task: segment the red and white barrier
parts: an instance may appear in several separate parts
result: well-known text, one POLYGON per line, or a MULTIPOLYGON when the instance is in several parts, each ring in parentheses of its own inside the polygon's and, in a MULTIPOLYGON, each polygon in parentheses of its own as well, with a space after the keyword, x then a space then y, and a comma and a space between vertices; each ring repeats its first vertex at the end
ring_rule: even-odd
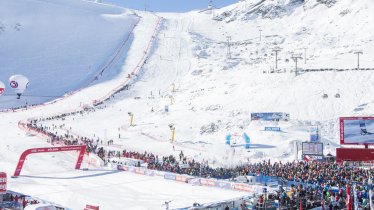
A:
POLYGON ((85 208, 83 209, 86 210, 99 210, 99 206, 89 205, 87 204, 85 208))
POLYGON ((7 190, 7 174, 3 172, 0 172, 0 195, 5 194, 7 190))

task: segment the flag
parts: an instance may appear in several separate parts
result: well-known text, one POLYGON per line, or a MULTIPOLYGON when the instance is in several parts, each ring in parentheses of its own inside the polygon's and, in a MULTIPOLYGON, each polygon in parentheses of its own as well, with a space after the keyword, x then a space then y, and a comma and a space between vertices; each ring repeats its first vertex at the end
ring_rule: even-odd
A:
POLYGON ((373 196, 373 190, 371 189, 370 188, 369 195, 370 209, 374 209, 374 196, 373 198, 374 194, 373 196))
POLYGON ((354 185, 354 204, 353 202, 354 206, 354 209, 357 210, 358 210, 358 203, 357 196, 356 185, 354 185))
POLYGON ((347 197, 347 210, 352 210, 351 205, 351 201, 350 188, 348 184, 346 189, 347 197))
POLYGON ((309 162, 311 159, 312 158, 308 155, 304 155, 304 158, 303 156, 304 161, 309 162))

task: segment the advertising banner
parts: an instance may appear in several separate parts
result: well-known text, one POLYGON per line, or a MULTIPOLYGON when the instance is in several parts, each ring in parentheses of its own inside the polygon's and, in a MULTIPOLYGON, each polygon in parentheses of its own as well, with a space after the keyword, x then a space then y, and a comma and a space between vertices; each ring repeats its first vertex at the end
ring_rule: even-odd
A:
POLYGON ((302 154, 305 155, 317 155, 322 156, 323 154, 323 143, 313 142, 302 142, 302 154))
POLYGON ((38 153, 45 153, 56 152, 75 151, 79 151, 78 157, 76 162, 75 169, 80 169, 86 149, 86 145, 80 145, 76 146, 71 146, 55 147, 37 148, 33 148, 26 150, 22 153, 20 157, 13 176, 17 177, 19 176, 22 170, 24 162, 25 162, 27 156, 31 154, 38 153))
POLYGON ((133 166, 128 166, 128 171, 134 173, 135 173, 135 167, 133 166))
POLYGON ((323 156, 321 155, 302 155, 302 159, 307 162, 312 161, 323 161, 323 156))
POLYGON ((220 188, 227 189, 231 189, 231 183, 229 182, 220 181, 216 181, 215 184, 215 186, 220 188))
POLYGON ((144 175, 145 173, 145 169, 143 168, 137 168, 139 167, 135 168, 135 172, 136 174, 140 174, 144 175))
POLYGON ((370 145, 374 144, 374 117, 341 117, 340 120, 340 143, 343 144, 355 144, 370 145))
POLYGON ((200 179, 200 181, 201 185, 206 186, 215 186, 215 180, 207 179, 200 179))
POLYGON ((255 120, 272 121, 279 121, 283 120, 284 121, 288 121, 290 119, 290 115, 286 113, 278 112, 270 112, 268 113, 251 113, 251 120, 255 120))
POLYGON ((310 142, 318 142, 320 139, 319 131, 318 127, 311 127, 310 130, 310 142))
POLYGON ((7 177, 6 173, 2 172, 0 172, 0 194, 5 194, 7 190, 7 177))
POLYGON ((165 174, 165 172, 161 171, 154 170, 154 172, 156 176, 161 176, 162 178, 165 174))
POLYGON ((193 185, 200 186, 201 185, 200 178, 192 178, 194 179, 190 179, 189 178, 188 183, 193 185))
POLYGON ((281 129, 280 127, 265 127, 265 131, 274 131, 278 132, 282 130, 281 129))
POLYGON ((251 193, 256 193, 257 191, 258 186, 254 185, 249 185, 241 183, 234 183, 236 184, 232 184, 232 189, 241 191, 245 191, 251 193))
POLYGON ((128 171, 128 166, 121 165, 117 165, 117 170, 128 171))
POLYGON ((172 180, 176 180, 176 175, 174 174, 169 173, 165 173, 164 175, 164 179, 172 180))
POLYGON ((150 176, 154 176, 155 174, 156 173, 152 170, 145 170, 145 175, 150 176))
POLYGON ((187 183, 188 182, 188 178, 186 176, 180 175, 176 175, 176 179, 175 180, 180 182, 184 182, 187 183))
POLYGON ((370 148, 369 149, 361 148, 336 148, 336 160, 339 161, 370 161, 374 160, 374 149, 370 148))

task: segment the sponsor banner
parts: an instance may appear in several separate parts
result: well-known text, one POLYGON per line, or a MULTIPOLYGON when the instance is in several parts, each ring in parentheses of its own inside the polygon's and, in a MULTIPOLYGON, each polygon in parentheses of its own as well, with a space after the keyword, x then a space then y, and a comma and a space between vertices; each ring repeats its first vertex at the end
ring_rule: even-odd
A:
POLYGON ((184 163, 180 164, 179 165, 179 166, 181 169, 190 168, 189 164, 185 163, 187 164, 182 164, 184 163))
POLYGON ((176 175, 174 174, 169 173, 165 173, 164 175, 164 179, 172 180, 176 180, 176 175))
POLYGON ((133 166, 128 166, 128 171, 134 173, 135 173, 135 167, 133 166))
POLYGON ((215 186, 220 188, 227 189, 231 189, 231 183, 222 181, 216 181, 215 184, 215 186))
POLYGON ((187 183, 188 182, 188 178, 186 176, 180 175, 176 175, 176 181, 178 181, 187 183))
POLYGON ((86 145, 81 145, 77 146, 70 146, 56 147, 38 148, 34 148, 26 150, 22 153, 15 170, 14 175, 14 176, 18 177, 20 174, 23 167, 23 165, 27 156, 34 153, 42 153, 53 152, 72 151, 79 151, 78 158, 75 167, 75 169, 80 169, 86 150, 86 145))
POLYGON ((278 193, 276 192, 280 189, 277 187, 267 187, 267 192, 270 193, 278 193))
POLYGON ((5 194, 7 190, 7 177, 6 173, 0 172, 0 195, 3 194, 5 194))
POLYGON ((139 167, 135 168, 135 172, 136 174, 140 174, 144 175, 145 173, 145 169, 143 168, 137 168, 139 167))
POLYGON ((128 171, 128 166, 121 165, 117 165, 117 170, 128 171))
POLYGON ((241 191, 245 191, 251 193, 255 193, 259 187, 260 186, 250 185, 244 185, 242 189, 244 189, 241 191))
POLYGON ((363 144, 370 145, 374 144, 374 117, 341 117, 340 120, 340 143, 343 144, 363 144))
POLYGON ((107 167, 110 169, 118 170, 117 164, 114 164, 108 163, 107 167))
POLYGON ((323 161, 323 156, 321 155, 302 155, 302 159, 307 162, 312 161, 323 161))
POLYGON ((310 137, 309 141, 314 142, 316 142, 320 140, 320 136, 318 126, 314 127, 310 127, 309 129, 310 137))
POLYGON ((279 127, 265 127, 265 131, 273 131, 280 132, 281 130, 281 128, 279 127))
POLYGON ((150 176, 154 176, 155 174, 156 173, 152 170, 145 170, 145 175, 150 176))
POLYGON ((99 206, 88 205, 88 203, 85 208, 85 209, 94 210, 99 210, 99 206))
POLYGON ((162 176, 162 178, 165 174, 165 172, 161 171, 153 170, 156 177, 157 176, 162 176))
POLYGON ((323 154, 323 143, 313 142, 302 142, 302 154, 305 155, 303 154, 313 155, 317 155, 322 156, 323 154))
POLYGON ((190 184, 200 186, 201 184, 200 180, 201 182, 200 178, 191 178, 193 179, 189 179, 188 182, 190 184))
POLYGON ((311 127, 310 130, 310 142, 318 142, 320 140, 320 136, 318 126, 316 127, 311 127))
POLYGON ((251 113, 251 120, 255 120, 272 121, 279 121, 281 120, 288 121, 290 117, 289 114, 280 112, 270 112, 268 113, 251 113))
MULTIPOLYGON (((236 190, 243 191, 251 193, 256 193, 259 187, 255 185, 249 185, 241 183, 234 183, 236 184, 232 184, 232 189, 236 190)), ((260 190, 262 190, 261 188, 260 190)))
POLYGON ((370 161, 374 160, 374 149, 370 148, 367 149, 363 148, 336 148, 336 159, 338 162, 341 161, 370 161))
POLYGON ((311 134, 310 137, 310 141, 313 142, 318 142, 319 141, 319 137, 318 134, 311 134))
POLYGON ((217 182, 215 180, 207 179, 200 179, 200 181, 201 185, 206 186, 215 186, 215 182, 217 182))

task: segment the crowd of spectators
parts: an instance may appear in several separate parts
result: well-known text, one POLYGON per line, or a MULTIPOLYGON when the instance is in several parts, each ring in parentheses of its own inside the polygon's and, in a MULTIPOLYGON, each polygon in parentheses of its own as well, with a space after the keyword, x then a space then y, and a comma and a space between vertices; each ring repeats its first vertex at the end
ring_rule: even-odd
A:
POLYGON ((147 152, 142 153, 124 150, 120 152, 111 150, 106 150, 100 139, 98 138, 94 140, 86 137, 77 137, 69 133, 68 129, 65 134, 58 135, 55 131, 53 127, 43 126, 37 126, 36 121, 30 121, 27 125, 28 129, 31 129, 49 136, 52 144, 75 145, 87 144, 87 151, 94 153, 107 162, 110 157, 120 157, 138 159, 147 163, 149 169, 152 169, 208 178, 227 179, 234 178, 238 176, 248 175, 280 177, 284 180, 310 184, 334 186, 335 187, 342 187, 349 183, 355 182, 361 184, 366 184, 370 182, 370 177, 374 179, 374 170, 368 170, 361 167, 355 167, 335 162, 319 162, 315 161, 311 162, 298 161, 288 162, 276 162, 264 161, 257 163, 249 163, 232 168, 224 168, 222 167, 214 168, 209 165, 207 161, 199 162, 187 157, 181 152, 179 157, 169 156, 163 157, 147 152))
POLYGON ((11 193, 5 193, 7 194, 3 195, 3 200, 4 201, 0 202, 0 208, 1 210, 1 205, 4 205, 6 209, 10 208, 15 209, 23 209, 28 205, 38 204, 40 201, 36 199, 31 198, 21 194, 11 193))
MULTIPOLYGON (((30 120, 26 125, 28 129, 48 135, 52 144, 71 145, 87 145, 87 151, 96 154, 107 163, 114 157, 120 158, 128 158, 140 160, 146 164, 148 169, 163 171, 206 178, 227 179, 233 179, 237 177, 250 175, 261 176, 278 177, 285 181, 291 181, 306 185, 300 189, 291 190, 291 194, 285 195, 285 191, 278 194, 281 205, 296 205, 297 198, 302 198, 303 205, 308 206, 316 205, 317 200, 320 205, 323 200, 323 204, 331 209, 335 208, 339 208, 345 205, 346 197, 343 191, 335 192, 331 192, 331 187, 336 187, 339 189, 345 189, 345 185, 357 184, 357 199, 365 206, 368 202, 368 183, 372 183, 374 176, 374 170, 367 169, 335 162, 319 162, 315 161, 309 162, 300 161, 286 162, 276 162, 264 161, 256 163, 249 163, 231 168, 215 167, 210 166, 207 161, 197 161, 192 158, 186 157, 181 150, 178 158, 172 155, 163 157, 147 152, 142 153, 133 151, 123 150, 110 150, 99 138, 95 139, 75 136, 69 132, 68 128, 64 134, 58 134, 55 130, 64 128, 65 125, 55 126, 50 127, 39 124, 37 120, 30 120), (308 186, 315 185, 314 189, 308 186)), ((63 119, 68 115, 62 115, 49 118, 54 119, 59 118, 63 119)))

